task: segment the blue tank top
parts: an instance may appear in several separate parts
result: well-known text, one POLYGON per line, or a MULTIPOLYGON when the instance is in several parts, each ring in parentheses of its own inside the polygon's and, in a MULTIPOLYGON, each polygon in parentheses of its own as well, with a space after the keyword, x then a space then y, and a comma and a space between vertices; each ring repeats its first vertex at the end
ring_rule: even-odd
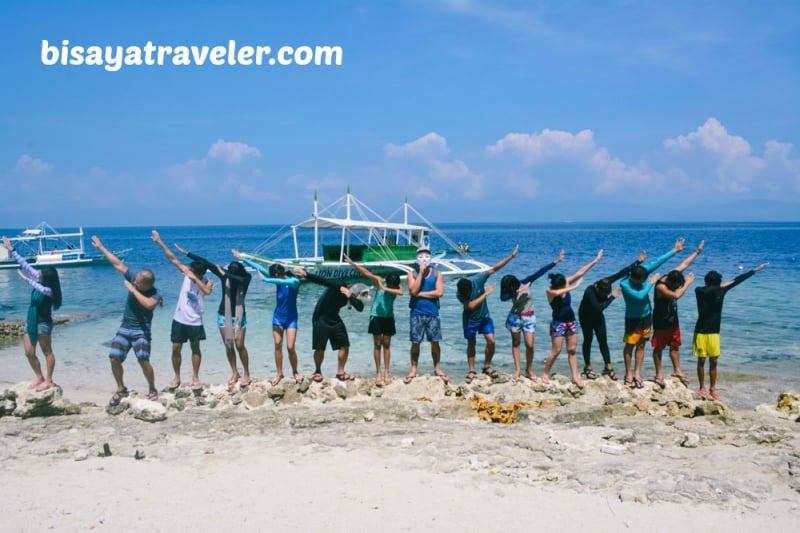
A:
MULTIPOLYGON (((430 316, 439 316, 439 299, 411 297, 410 302, 411 314, 430 316)), ((421 281, 420 292, 435 291, 437 276, 435 270, 431 269, 429 275, 421 281)))

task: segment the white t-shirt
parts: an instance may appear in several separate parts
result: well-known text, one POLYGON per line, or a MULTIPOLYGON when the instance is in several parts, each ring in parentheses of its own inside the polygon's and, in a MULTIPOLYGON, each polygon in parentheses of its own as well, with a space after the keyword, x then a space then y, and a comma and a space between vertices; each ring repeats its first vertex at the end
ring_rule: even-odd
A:
MULTIPOLYGON (((205 295, 197 284, 194 283, 189 277, 185 276, 183 282, 178 299, 175 312, 173 317, 175 321, 185 325, 196 326, 202 325, 202 316, 204 308, 204 299, 205 295)), ((206 277, 201 280, 206 283, 206 277)))

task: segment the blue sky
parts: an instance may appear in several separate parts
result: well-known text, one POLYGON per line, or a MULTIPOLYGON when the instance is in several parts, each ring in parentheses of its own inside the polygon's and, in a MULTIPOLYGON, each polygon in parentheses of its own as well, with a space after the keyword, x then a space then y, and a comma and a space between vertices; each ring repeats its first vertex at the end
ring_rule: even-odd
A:
POLYGON ((55 226, 136 226, 202 224, 285 224, 307 218, 315 189, 323 202, 338 199, 349 185, 356 196, 379 212, 392 213, 405 198, 434 222, 500 221, 505 222, 725 220, 800 220, 800 4, 795 1, 537 1, 429 0, 297 2, 52 2, 11 0, 0 5, 4 79, 0 87, 0 227, 24 227, 45 219, 55 226), (342 66, 124 66, 116 73, 97 66, 47 66, 42 63, 42 41, 61 42, 84 46, 225 45, 232 39, 239 45, 341 46, 342 66))

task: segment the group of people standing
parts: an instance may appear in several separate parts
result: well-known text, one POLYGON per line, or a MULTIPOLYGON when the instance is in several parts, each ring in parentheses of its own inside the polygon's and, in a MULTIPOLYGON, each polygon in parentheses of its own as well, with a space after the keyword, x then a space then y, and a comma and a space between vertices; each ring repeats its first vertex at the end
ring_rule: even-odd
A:
MULTIPOLYGON (((312 345, 315 368, 311 381, 323 382, 322 366, 327 345, 337 352, 336 379, 347 382, 356 378, 345 370, 351 344, 339 311, 346 305, 362 312, 370 291, 367 285, 323 278, 300 268, 289 270, 277 263, 266 268, 232 249, 234 261, 223 267, 176 245, 176 250, 189 258, 189 265, 183 263, 153 230, 152 240, 183 276, 171 327, 173 377, 167 388, 175 391, 181 384, 182 347, 188 341, 191 351, 192 389, 199 392, 203 387, 199 374, 202 356, 199 342, 207 338, 203 322, 204 298, 212 293, 214 284, 206 274, 217 276, 223 294, 215 318, 231 369, 228 389, 250 386, 249 354, 245 344, 247 322, 245 299, 252 277, 244 265, 254 268, 262 280, 276 286, 276 303, 272 323, 276 375, 269 380, 274 387, 283 379, 283 350, 285 345, 294 381, 300 386, 307 379, 299 372, 296 345, 298 322, 297 300, 301 279, 326 287, 312 314, 312 345)), ((545 292, 552 314, 549 326, 551 345, 540 379, 549 384, 552 368, 565 343, 572 383, 582 389, 586 380, 599 379, 591 364, 591 348, 595 337, 604 363, 602 375, 616 381, 618 377, 612 365, 604 311, 621 294, 625 302, 624 351, 624 384, 631 388, 643 388, 641 373, 647 341, 652 344, 655 373, 654 383, 665 388, 661 354, 668 348, 674 376, 687 386, 689 381, 681 369, 679 349, 682 343, 676 303, 694 282, 694 274, 683 274, 703 250, 704 242, 665 276, 653 272, 685 248, 681 237, 669 251, 647 264, 645 251, 632 263, 586 287, 576 315, 570 294, 581 285, 586 274, 602 260, 603 251, 572 274, 548 273, 550 282, 545 292), (578 371, 578 329, 582 332, 583 373, 578 371)), ((122 275, 128 292, 121 323, 113 339, 109 355, 116 389, 108 404, 117 406, 129 393, 124 383, 123 363, 132 348, 149 386, 148 399, 158 399, 153 368, 150 362, 153 309, 163 304, 152 270, 133 271, 93 236, 92 243, 122 275)), ((59 309, 62 298, 58 272, 52 268, 34 269, 19 255, 5 236, 2 243, 20 266, 20 277, 33 287, 25 328, 24 351, 37 379, 30 386, 40 391, 52 387, 55 358, 51 345, 52 309, 59 309), (44 373, 35 352, 37 343, 46 357, 44 373)), ((444 296, 445 283, 426 246, 417 250, 417 266, 408 273, 410 369, 402 381, 408 385, 417 375, 422 341, 430 344, 434 374, 447 383, 450 379, 441 367, 439 300, 444 296)), ((714 270, 705 275, 705 286, 695 288, 698 311, 693 340, 701 398, 720 400, 716 385, 722 305, 726 292, 765 267, 766 262, 727 282, 714 270), (709 360, 709 389, 705 388, 705 359, 709 360)), ((510 254, 483 272, 457 280, 457 298, 463 307, 462 316, 468 371, 463 381, 470 384, 477 376, 475 359, 478 333, 485 339, 482 373, 495 380, 500 375, 492 366, 496 342, 494 325, 487 301, 496 288, 486 281, 518 256, 518 245, 510 254)), ((551 262, 522 279, 508 274, 500 280, 500 300, 512 303, 504 324, 510 335, 514 367, 513 381, 521 380, 521 343, 525 343, 525 377, 537 382, 533 367, 536 323, 531 284, 564 260, 564 250, 551 262)), ((405 293, 397 273, 380 277, 346 257, 348 263, 376 287, 367 330, 372 334, 377 386, 390 383, 391 338, 396 334, 394 301, 405 293)))

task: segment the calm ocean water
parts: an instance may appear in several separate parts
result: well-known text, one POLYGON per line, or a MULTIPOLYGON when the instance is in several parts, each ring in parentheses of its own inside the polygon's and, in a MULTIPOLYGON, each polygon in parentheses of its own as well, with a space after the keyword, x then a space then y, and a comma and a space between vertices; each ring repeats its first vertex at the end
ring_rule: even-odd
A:
MULTIPOLYGON (((800 288, 800 223, 565 224, 446 224, 439 226, 454 242, 468 242, 474 257, 492 265, 520 244, 520 255, 489 281, 498 283, 505 272, 524 277, 552 260, 563 247, 567 257, 554 271, 569 275, 593 258, 598 249, 604 249, 604 259, 587 275, 588 284, 632 262, 643 248, 651 260, 670 249, 678 236, 686 237, 686 251, 664 265, 659 271, 666 274, 704 238, 705 250, 688 270, 697 276, 696 285, 711 268, 720 271, 726 280, 764 261, 771 266, 731 291, 726 298, 722 329, 721 392, 735 407, 774 402, 778 390, 800 389, 800 324, 797 301, 800 288)), ((120 275, 111 267, 61 269, 64 304, 57 314, 87 314, 88 319, 57 327, 53 339, 57 360, 56 381, 64 387, 66 398, 79 399, 114 390, 107 357, 109 342, 119 324, 126 292, 120 275)), ((150 239, 150 228, 84 228, 87 236, 98 234, 109 249, 133 248, 126 261, 133 269, 152 268, 166 303, 156 311, 153 326, 153 361, 159 388, 171 379, 169 329, 182 277, 150 239)), ((256 250, 264 241, 288 230, 274 226, 157 227, 166 243, 175 243, 223 265, 232 260, 230 249, 256 250)), ((247 343, 254 378, 267 378, 274 373, 271 327, 275 288, 254 277, 247 299, 248 315, 247 343)), ((455 278, 449 278, 441 308, 444 339, 442 349, 444 370, 458 380, 466 373, 465 346, 460 324, 461 308, 455 297, 455 278)), ((206 301, 206 326, 208 338, 203 344, 202 379, 208 383, 225 383, 230 372, 213 318, 221 297, 218 286, 206 301)), ((374 375, 371 336, 366 333, 369 312, 342 311, 352 341, 348 370, 366 378, 374 375)), ((304 283, 300 293, 300 322, 297 343, 302 373, 313 371, 310 316, 322 288, 304 283)), ((19 281, 13 270, 0 271, 0 318, 24 318, 30 296, 29 286, 19 281)), ((546 277, 535 282, 533 292, 538 317, 535 370, 539 375, 551 344, 547 331, 551 312, 545 298, 546 277)), ((398 331, 392 345, 392 374, 401 377, 408 370, 408 296, 395 301, 398 331)), ((499 291, 488 300, 497 331, 497 349, 493 366, 504 372, 513 372, 509 335, 503 326, 508 305, 499 300, 499 291)), ((19 342, 0 346, 0 384, 22 381, 32 378, 19 342)), ((679 303, 684 342, 682 353, 684 371, 696 382, 690 339, 697 312, 692 289, 679 303)), ((618 372, 622 370, 623 302, 613 303, 606 312, 613 359, 618 372)), ((125 364, 128 386, 142 390, 146 386, 132 355, 125 364)), ((323 369, 327 377, 335 373, 335 353, 328 349, 323 369)), ((566 352, 561 353, 554 371, 568 376, 566 352)), ((421 371, 431 373, 428 346, 423 344, 421 371)), ((188 345, 184 349, 183 382, 190 378, 188 345)), ((648 348, 643 377, 652 378, 652 362, 648 348)), ((290 254, 288 241, 285 247, 270 250, 270 256, 290 254)), ((583 293, 583 286, 573 293, 575 309, 583 293)), ((598 368, 602 361, 595 345, 592 358, 598 368)), ((21 228, 6 228, 0 232, 13 237, 21 228)), ((432 240, 432 248, 446 247, 435 235, 432 240)), ((479 361, 483 350, 482 339, 478 341, 479 361)))

